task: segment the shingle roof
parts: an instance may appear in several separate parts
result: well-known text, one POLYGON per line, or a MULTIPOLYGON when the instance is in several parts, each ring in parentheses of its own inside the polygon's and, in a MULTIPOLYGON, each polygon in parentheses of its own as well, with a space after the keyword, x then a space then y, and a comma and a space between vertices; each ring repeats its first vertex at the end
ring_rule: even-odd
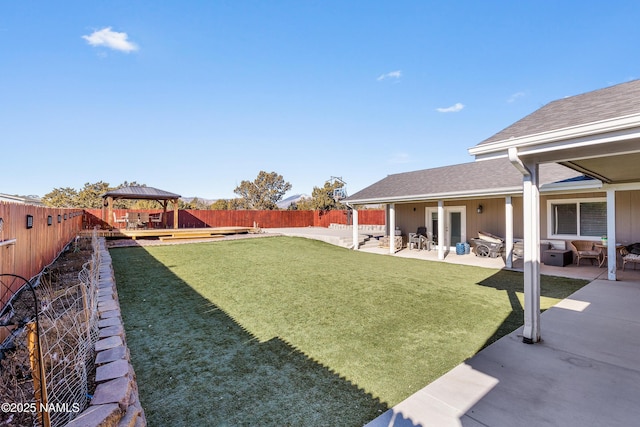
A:
POLYGON ((110 191, 102 195, 103 199, 105 197, 136 199, 167 200, 177 199, 181 197, 180 195, 151 187, 135 186, 126 186, 128 187, 123 187, 116 190, 110 191))
POLYGON ((531 135, 543 132, 552 131, 589 123, 640 113, 640 79, 590 92, 553 101, 480 143, 478 145, 531 135))
MULTIPOLYGON (((422 200, 445 197, 447 195, 460 197, 485 194, 499 194, 510 191, 517 192, 522 190, 522 174, 505 158, 495 159, 389 175, 385 178, 348 197, 345 201, 372 202, 383 200, 422 200)), ((576 177, 580 174, 566 167, 556 164, 545 164, 540 166, 540 184, 550 183, 576 177)))

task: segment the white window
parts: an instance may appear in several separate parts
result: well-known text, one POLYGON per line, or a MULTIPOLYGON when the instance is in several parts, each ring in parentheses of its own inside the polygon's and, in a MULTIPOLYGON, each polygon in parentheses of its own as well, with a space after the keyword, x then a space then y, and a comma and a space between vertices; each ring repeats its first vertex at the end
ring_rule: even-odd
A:
POLYGON ((607 212, 606 199, 602 198, 590 199, 550 200, 547 202, 548 214, 548 237, 571 238, 579 238, 592 239, 599 238, 607 234, 607 212))

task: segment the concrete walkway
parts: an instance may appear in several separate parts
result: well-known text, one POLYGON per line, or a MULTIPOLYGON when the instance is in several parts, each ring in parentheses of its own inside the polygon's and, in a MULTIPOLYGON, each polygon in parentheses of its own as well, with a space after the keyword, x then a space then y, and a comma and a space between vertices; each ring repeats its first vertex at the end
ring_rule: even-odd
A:
MULTIPOLYGON (((640 426, 640 270, 618 271, 618 282, 597 279, 606 276, 606 269, 588 265, 559 267, 543 265, 541 269, 542 274, 581 278, 593 281, 541 315, 542 342, 532 345, 522 343, 521 328, 499 340, 369 423, 367 427, 467 426, 471 427, 552 426, 640 426)), ((505 260, 450 254, 442 261, 493 268, 503 268, 505 260)), ((437 251, 412 251, 404 249, 393 255, 437 261, 437 251)), ((317 234, 344 235, 346 230, 317 231, 319 230, 291 230, 288 235, 300 235, 310 238, 317 234)), ((389 254, 386 249, 371 247, 363 251, 384 254, 389 254)))

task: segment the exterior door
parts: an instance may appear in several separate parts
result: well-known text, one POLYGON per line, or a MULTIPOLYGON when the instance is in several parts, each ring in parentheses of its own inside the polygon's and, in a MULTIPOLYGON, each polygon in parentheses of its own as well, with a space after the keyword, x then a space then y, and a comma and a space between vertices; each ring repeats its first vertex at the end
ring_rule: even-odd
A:
MULTIPOLYGON (((456 242, 457 243, 466 241, 466 206, 445 206, 444 208, 445 244, 445 249, 455 249, 456 242)), ((425 222, 427 225, 427 230, 432 233, 437 247, 438 237, 438 222, 439 220, 436 207, 427 207, 425 222)))
POLYGON ((454 211, 448 213, 449 227, 449 244, 452 248, 458 243, 463 242, 462 237, 462 228, 461 219, 462 215, 461 212, 454 211))

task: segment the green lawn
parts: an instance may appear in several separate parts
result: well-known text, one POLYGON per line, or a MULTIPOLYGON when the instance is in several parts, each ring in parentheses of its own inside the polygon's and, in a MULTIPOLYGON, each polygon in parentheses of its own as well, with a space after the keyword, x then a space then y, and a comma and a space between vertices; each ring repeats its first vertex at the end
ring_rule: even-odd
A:
MULTIPOLYGON (((362 425, 479 351, 482 347, 522 325, 522 275, 518 273, 355 252, 308 239, 277 237, 219 242, 115 249, 111 251, 128 342, 139 383, 141 400, 151 425, 251 425, 362 425)), ((585 281, 548 277, 542 277, 543 310, 585 285, 585 281)))

